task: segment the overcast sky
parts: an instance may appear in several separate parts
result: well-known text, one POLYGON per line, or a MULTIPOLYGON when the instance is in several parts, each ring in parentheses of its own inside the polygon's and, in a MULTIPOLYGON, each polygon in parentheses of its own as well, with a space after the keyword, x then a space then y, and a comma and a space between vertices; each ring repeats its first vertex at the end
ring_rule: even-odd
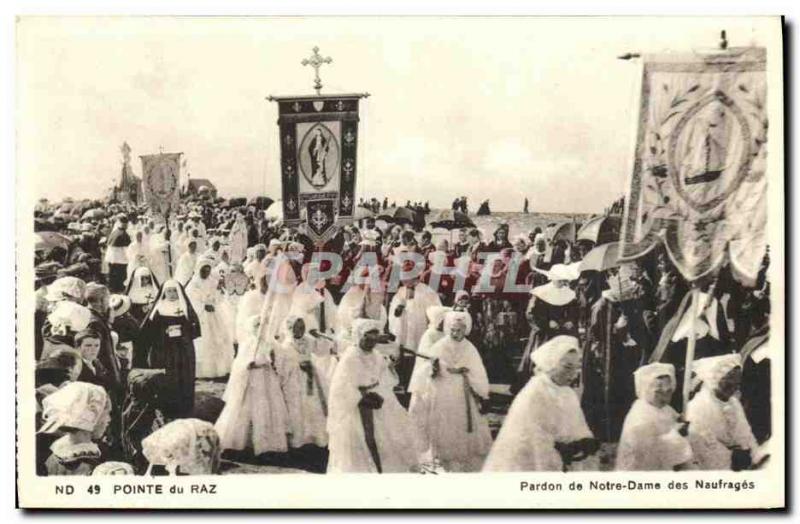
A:
POLYGON ((624 191, 635 128, 632 100, 639 82, 637 65, 615 58, 625 52, 685 51, 717 45, 719 29, 727 29, 732 46, 763 44, 765 27, 744 19, 585 19, 507 18, 348 18, 157 18, 25 19, 18 24, 18 176, 36 181, 36 198, 99 197, 120 177, 120 145, 126 140, 132 148, 134 173, 141 175, 140 154, 183 151, 192 177, 211 179, 224 197, 280 194, 276 106, 266 96, 312 93, 313 70, 299 65, 315 45, 335 62, 322 68, 323 94, 369 92, 372 96, 363 103, 360 127, 358 196, 387 196, 392 200, 429 200, 434 207, 448 206, 455 195, 468 195, 474 208, 487 197, 495 210, 518 211, 527 195, 533 210, 551 212, 599 212, 624 191))

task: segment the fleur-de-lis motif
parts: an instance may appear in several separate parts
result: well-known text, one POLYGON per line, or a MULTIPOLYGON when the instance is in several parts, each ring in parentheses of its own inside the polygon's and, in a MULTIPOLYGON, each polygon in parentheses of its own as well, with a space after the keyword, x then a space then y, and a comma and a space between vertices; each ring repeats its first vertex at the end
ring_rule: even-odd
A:
POLYGON ((353 130, 348 130, 346 134, 344 136, 344 140, 347 146, 352 146, 355 140, 355 134, 351 131, 353 130))
POLYGON ((324 227, 327 223, 328 219, 325 213, 323 213, 320 207, 316 207, 311 220, 313 224, 317 230, 322 231, 324 227))
POLYGON ((352 201, 350 198, 348 193, 345 193, 345 194, 341 201, 344 207, 344 209, 349 210, 351 207, 352 201))
POLYGON ((296 101, 292 106, 292 107, 295 112, 299 112, 301 109, 301 105, 300 103, 296 101))
POLYGON ((293 177, 294 173, 294 169, 295 169, 293 164, 289 162, 287 162, 285 167, 285 171, 287 178, 291 179, 293 177))
POLYGON ((336 105, 337 110, 339 111, 343 111, 344 107, 344 104, 342 100, 339 100, 336 105))
POLYGON ((345 172, 345 176, 348 181, 352 176, 354 169, 353 162, 349 159, 347 159, 344 164, 343 168, 345 172))
POLYGON ((296 208, 296 204, 294 200, 295 199, 290 199, 287 204, 287 206, 289 209, 289 210, 293 212, 296 208))
POLYGON ((292 136, 289 134, 287 134, 284 139, 285 144, 288 146, 294 145, 293 144, 294 140, 292 136))

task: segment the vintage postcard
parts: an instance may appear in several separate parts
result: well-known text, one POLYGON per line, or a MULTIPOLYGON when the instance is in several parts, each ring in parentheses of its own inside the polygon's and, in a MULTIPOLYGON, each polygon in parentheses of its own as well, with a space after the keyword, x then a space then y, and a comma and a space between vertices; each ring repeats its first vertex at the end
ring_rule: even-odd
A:
POLYGON ((499 508, 781 509, 786 506, 783 20, 779 17, 22 17, 16 22, 17 382, 18 497, 23 508, 499 508))

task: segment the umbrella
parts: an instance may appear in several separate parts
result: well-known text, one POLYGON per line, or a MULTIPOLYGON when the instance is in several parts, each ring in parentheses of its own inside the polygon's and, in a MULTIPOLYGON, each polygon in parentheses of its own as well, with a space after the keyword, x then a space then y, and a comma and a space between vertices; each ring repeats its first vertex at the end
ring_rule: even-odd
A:
POLYGON ((93 209, 90 209, 83 214, 82 219, 97 219, 106 217, 106 213, 103 209, 97 208, 93 209))
POLYGON ((430 221, 430 225, 435 228, 441 228, 449 230, 459 229, 463 227, 476 227, 468 215, 459 211, 455 211, 451 209, 446 209, 438 212, 430 221))
POLYGON ((375 213, 368 209, 364 207, 356 207, 353 217, 354 221, 359 221, 368 218, 375 217, 375 213))
POLYGON ((414 211, 404 207, 399 207, 395 208, 389 208, 376 217, 391 223, 400 224, 406 223, 414 225, 416 221, 416 215, 414 211))
POLYGON ((619 242, 611 242, 596 247, 589 251, 580 263, 579 268, 581 272, 586 271, 603 271, 620 265, 619 258, 619 242))
POLYGON ((263 210, 268 209, 274 202, 274 200, 268 197, 264 196, 260 196, 258 197, 254 197, 250 199, 246 204, 251 205, 263 210))
POLYGON ((65 250, 69 248, 71 241, 68 237, 59 233, 51 231, 39 231, 34 234, 35 238, 35 251, 50 250, 56 247, 59 247, 65 250))
POLYGON ((548 227, 548 235, 552 243, 562 240, 569 242, 573 242, 575 238, 576 226, 573 222, 564 222, 556 225, 551 228, 548 227))
POLYGON ((395 211, 398 208, 394 207, 390 207, 383 210, 376 215, 376 218, 387 222, 391 222, 395 211))
POLYGON ((618 241, 621 223, 621 218, 618 216, 600 216, 591 219, 584 224, 577 233, 577 240, 591 241, 597 245, 618 241))
POLYGON ((247 205, 247 198, 232 198, 230 199, 222 199, 219 204, 219 208, 228 209, 247 205))

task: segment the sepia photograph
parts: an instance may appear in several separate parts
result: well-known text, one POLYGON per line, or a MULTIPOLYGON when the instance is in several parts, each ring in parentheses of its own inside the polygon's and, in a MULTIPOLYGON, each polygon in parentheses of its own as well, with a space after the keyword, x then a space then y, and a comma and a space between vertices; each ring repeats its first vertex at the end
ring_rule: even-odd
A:
POLYGON ((209 508, 780 509, 786 506, 783 18, 779 17, 352 17, 30 16, 16 18, 16 357, 18 505, 23 508, 209 508))

